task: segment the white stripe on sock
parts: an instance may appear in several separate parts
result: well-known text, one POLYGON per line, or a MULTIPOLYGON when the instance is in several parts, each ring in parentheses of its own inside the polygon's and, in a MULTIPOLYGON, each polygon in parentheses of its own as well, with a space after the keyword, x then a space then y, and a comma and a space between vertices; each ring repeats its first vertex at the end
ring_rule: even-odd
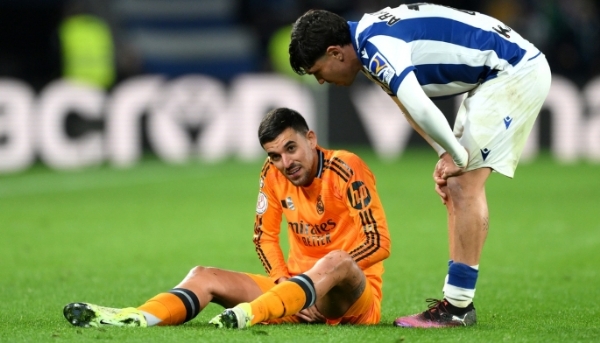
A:
POLYGON ((155 316, 149 313, 144 311, 140 311, 144 316, 146 318, 147 324, 148 327, 153 326, 159 324, 162 320, 155 316))
POLYGON ((445 297, 452 305, 463 308, 469 305, 473 300, 475 292, 475 289, 468 289, 455 286, 446 283, 445 290, 445 297))

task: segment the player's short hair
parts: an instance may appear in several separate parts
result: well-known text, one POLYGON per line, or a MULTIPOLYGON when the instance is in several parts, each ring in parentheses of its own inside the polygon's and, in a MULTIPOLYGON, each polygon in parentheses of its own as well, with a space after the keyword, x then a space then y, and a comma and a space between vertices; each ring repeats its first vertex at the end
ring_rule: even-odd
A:
POLYGON ((344 46, 351 43, 350 29, 347 21, 337 14, 323 10, 309 10, 295 21, 291 34, 291 41, 289 46, 290 64, 293 70, 299 75, 303 75, 315 64, 316 60, 325 54, 329 46, 344 46))
POLYGON ((308 126, 302 115, 292 109, 286 108, 277 108, 267 113, 260 123, 258 131, 258 135, 261 146, 276 139, 282 132, 289 128, 293 128, 297 133, 306 134, 309 130, 308 126))

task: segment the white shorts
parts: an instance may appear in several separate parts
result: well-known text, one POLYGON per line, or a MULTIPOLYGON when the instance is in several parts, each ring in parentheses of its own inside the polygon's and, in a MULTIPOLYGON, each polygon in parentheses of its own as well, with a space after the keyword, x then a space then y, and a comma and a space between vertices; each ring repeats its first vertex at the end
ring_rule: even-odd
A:
POLYGON ((469 152, 469 161, 466 171, 487 167, 512 179, 525 144, 550 88, 551 74, 548 64, 544 56, 540 55, 527 63, 510 75, 504 74, 482 84, 466 94, 458 112, 453 132, 460 142, 469 152))

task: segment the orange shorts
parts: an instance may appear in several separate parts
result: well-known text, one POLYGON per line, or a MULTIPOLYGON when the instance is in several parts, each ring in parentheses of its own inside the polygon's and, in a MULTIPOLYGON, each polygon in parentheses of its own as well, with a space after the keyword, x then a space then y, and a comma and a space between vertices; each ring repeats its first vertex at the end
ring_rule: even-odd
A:
MULTIPOLYGON (((367 284, 362 294, 359 298, 348 310, 341 318, 328 318, 326 322, 328 325, 349 324, 361 324, 365 325, 378 324, 381 317, 381 299, 375 296, 372 289, 372 286, 367 278, 367 284)), ((270 278, 263 275, 245 273, 259 286, 263 293, 276 286, 275 282, 270 278)), ((271 320, 265 323, 271 324, 290 323, 304 323, 299 317, 293 315, 285 317, 271 320)))

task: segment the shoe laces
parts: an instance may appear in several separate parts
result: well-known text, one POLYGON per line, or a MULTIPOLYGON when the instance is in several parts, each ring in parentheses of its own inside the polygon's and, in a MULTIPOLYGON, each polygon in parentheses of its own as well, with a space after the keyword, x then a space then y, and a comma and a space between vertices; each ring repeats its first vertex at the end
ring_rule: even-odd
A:
POLYGON ((425 299, 428 304, 428 310, 427 310, 422 314, 429 319, 433 320, 434 319, 440 319, 440 316, 442 312, 448 312, 447 307, 446 309, 447 302, 446 300, 442 300, 431 298, 425 299))

